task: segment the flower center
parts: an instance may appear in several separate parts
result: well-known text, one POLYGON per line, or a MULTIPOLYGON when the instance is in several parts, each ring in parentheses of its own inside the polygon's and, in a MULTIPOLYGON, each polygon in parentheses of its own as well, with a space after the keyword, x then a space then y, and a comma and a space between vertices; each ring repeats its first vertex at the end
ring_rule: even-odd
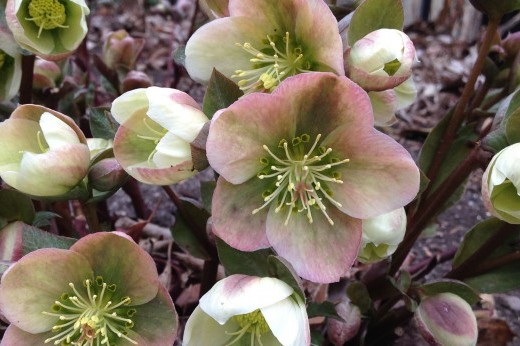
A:
POLYGON ((69 283, 71 290, 61 295, 51 308, 51 312, 44 311, 43 314, 59 318, 51 330, 55 335, 45 340, 45 343, 52 343, 56 345, 70 345, 83 346, 104 345, 108 346, 117 344, 121 338, 133 344, 138 343, 127 336, 128 332, 134 325, 131 319, 136 313, 136 309, 127 306, 131 303, 131 298, 127 296, 122 298, 117 303, 111 300, 117 289, 116 285, 104 282, 102 277, 98 276, 95 280, 86 279, 83 286, 85 294, 81 294, 73 283, 69 283))
MULTIPOLYGON (((143 123, 145 127, 148 131, 150 135, 137 135, 137 137, 146 140, 152 141, 156 146, 168 131, 149 118, 144 118, 143 123)), ((147 160, 150 165, 157 150, 155 148, 149 155, 147 160)))
POLYGON ((5 52, 0 49, 0 69, 2 68, 4 64, 6 59, 6 55, 5 52))
POLYGON ((297 42, 291 42, 289 32, 285 32, 285 36, 272 36, 267 35, 267 39, 263 48, 259 50, 255 48, 248 42, 243 44, 237 43, 235 44, 254 56, 250 60, 252 65, 250 70, 236 70, 234 75, 230 77, 238 80, 237 84, 246 94, 257 91, 273 91, 280 82, 289 76, 305 72, 310 72, 311 63, 305 59, 302 48, 295 43, 297 42))
POLYGON ((267 333, 270 329, 261 311, 258 309, 250 313, 241 315, 234 316, 233 319, 237 322, 240 327, 239 331, 231 332, 225 332, 229 335, 235 336, 226 346, 232 345, 238 342, 246 333, 250 333, 250 344, 255 346, 255 339, 258 343, 258 345, 262 345, 261 339, 261 335, 267 333))
POLYGON ((347 163, 349 159, 340 160, 332 155, 332 149, 317 145, 322 135, 318 134, 314 142, 309 149, 310 137, 307 133, 292 139, 290 143, 285 139, 281 140, 276 151, 283 154, 279 157, 264 144, 263 149, 270 155, 260 160, 266 166, 256 175, 260 179, 270 179, 270 188, 264 191, 263 196, 264 204, 251 212, 255 214, 273 202, 276 206, 275 212, 277 213, 287 208, 287 216, 284 224, 287 225, 292 214, 299 213, 305 213, 309 222, 313 223, 312 208, 318 208, 332 226, 334 223, 327 213, 324 199, 328 201, 337 207, 341 207, 340 203, 333 199, 333 193, 328 184, 333 183, 342 184, 340 173, 335 170, 337 166, 347 163))
POLYGON ((401 65, 400 61, 397 58, 385 64, 383 69, 389 76, 393 76, 399 69, 401 65))
POLYGON ((42 30, 51 30, 58 27, 63 28, 68 28, 68 26, 63 25, 66 20, 66 14, 65 7, 59 0, 31 0, 28 6, 28 10, 30 17, 24 19, 34 22, 39 28, 38 37, 40 37, 42 30))

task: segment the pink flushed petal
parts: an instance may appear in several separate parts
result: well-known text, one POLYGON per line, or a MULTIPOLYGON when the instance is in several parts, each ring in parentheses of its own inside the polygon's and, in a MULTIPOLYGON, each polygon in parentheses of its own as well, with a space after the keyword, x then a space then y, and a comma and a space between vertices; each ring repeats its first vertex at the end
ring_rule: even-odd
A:
POLYGON ((170 185, 182 181, 191 177, 198 172, 194 170, 192 161, 186 161, 168 168, 157 168, 135 167, 128 171, 131 176, 144 183, 155 185, 170 185))
POLYGON ((150 255, 134 242, 114 234, 108 233, 97 233, 86 236, 73 245, 69 250, 84 256, 94 271, 94 277, 98 276, 102 276, 104 281, 108 284, 116 284, 116 290, 113 296, 113 300, 118 301, 124 296, 128 296, 132 299, 130 305, 138 305, 146 303, 152 300, 157 294, 159 284, 157 270, 154 262, 150 255))
POLYGON ((276 278, 248 276, 246 275, 236 274, 228 277, 216 283, 211 290, 200 299, 200 308, 222 325, 231 317, 252 312, 258 309, 270 306, 287 298, 293 293, 293 289, 284 282, 276 278))
POLYGON ((361 220, 351 218, 329 204, 326 212, 334 222, 332 226, 317 208, 312 210, 313 223, 310 223, 304 213, 293 214, 286 225, 284 224, 287 216, 287 207, 276 214, 275 207, 271 207, 267 219, 267 235, 270 243, 277 253, 291 263, 297 274, 303 278, 314 282, 323 283, 337 282, 349 270, 357 256, 361 241, 362 227, 361 220))
POLYGON ((24 331, 15 326, 16 325, 11 324, 7 329, 4 334, 0 343, 0 346, 37 346, 46 345, 45 340, 53 336, 53 333, 49 332, 45 333, 32 334, 24 331))
POLYGON ((59 319, 44 315, 43 311, 50 312, 54 303, 62 294, 70 292, 69 282, 80 286, 84 280, 93 278, 93 271, 85 257, 80 254, 68 250, 47 248, 33 251, 22 258, 3 275, 0 287, 0 309, 5 317, 14 325, 30 333, 41 333, 49 330, 59 319))
POLYGON ((330 183, 329 187, 333 192, 333 198, 343 205, 339 208, 350 216, 363 219, 376 216, 404 206, 414 199, 419 189, 419 183, 420 177, 419 170, 408 152, 398 143, 388 136, 373 129, 367 132, 362 132, 354 128, 339 130, 327 137, 323 144, 332 148, 334 153, 338 153, 340 159, 349 159, 350 161, 339 166, 337 170, 343 183, 330 183))
POLYGON ((341 76, 345 76, 343 54, 343 47, 337 21, 326 3, 321 0, 298 0, 294 1, 298 10, 296 13, 296 25, 295 30, 297 38, 305 38, 305 43, 304 57, 314 61, 320 62, 320 66, 315 69, 319 71, 328 71, 333 72, 341 76))
POLYGON ((228 181, 234 184, 240 184, 254 177, 264 167, 260 160, 269 155, 261 146, 266 145, 271 148, 276 147, 281 139, 290 137, 294 132, 295 123, 294 119, 295 113, 290 103, 278 96, 259 93, 254 93, 239 100, 222 112, 217 114, 212 120, 206 146, 208 160, 211 166, 228 181))
POLYGON ((355 81, 367 91, 381 91, 393 88, 401 84, 405 81, 410 77, 411 73, 403 75, 385 76, 373 75, 353 66, 349 67, 348 75, 351 79, 355 81))
POLYGON ((286 31, 290 31, 292 33, 298 13, 307 3, 293 0, 267 0, 255 1, 229 0, 229 11, 231 16, 241 16, 255 19, 260 27, 264 30, 265 34, 275 34, 275 30, 280 30, 282 35, 286 31))
POLYGON ((262 205, 263 201, 261 196, 263 191, 264 185, 259 179, 256 179, 240 185, 235 185, 231 184, 221 177, 218 180, 216 188, 213 195, 212 206, 212 216, 213 232, 231 246, 242 251, 253 251, 270 246, 265 233, 265 224, 267 212, 267 208, 262 209, 257 213, 253 215, 252 211, 262 205))

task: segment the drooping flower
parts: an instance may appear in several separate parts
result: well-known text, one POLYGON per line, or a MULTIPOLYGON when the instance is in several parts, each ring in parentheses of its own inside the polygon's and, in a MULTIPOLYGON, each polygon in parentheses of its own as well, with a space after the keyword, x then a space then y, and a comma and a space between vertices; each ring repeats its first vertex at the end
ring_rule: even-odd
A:
POLYGON ((478 337, 478 328, 476 318, 470 305, 463 299, 457 295, 452 293, 446 292, 427 297, 421 301, 415 313, 415 322, 421 334, 430 345, 470 346, 476 345, 478 337))
POLYGON ((191 77, 200 82, 207 82, 214 68, 235 81, 245 93, 257 91, 272 91, 283 80, 289 76, 309 71, 328 71, 344 76, 343 57, 343 50, 337 22, 326 3, 321 0, 261 0, 253 1, 229 0, 229 17, 216 19, 198 29, 188 41, 186 47, 186 67, 191 77))
POLYGON ((212 208, 213 232, 228 244, 242 251, 251 251, 272 246, 277 253, 289 261, 301 277, 317 282, 336 282, 351 266, 357 255, 361 240, 361 220, 402 207, 414 198, 419 189, 419 170, 406 150, 391 138, 375 130, 370 102, 365 91, 345 77, 338 77, 329 73, 306 73, 289 78, 272 94, 255 93, 239 100, 213 117, 207 142, 207 153, 210 164, 220 175, 213 197, 212 208))
POLYGON ((21 105, 13 112, 10 118, 0 124, 0 137, 2 141, 0 148, 0 177, 9 185, 26 194, 44 197, 64 195, 80 183, 87 174, 90 159, 89 150, 84 136, 79 128, 72 119, 60 113, 39 105, 21 105))
POLYGON ((415 101, 417 94, 417 90, 413 81, 413 77, 411 77, 395 88, 382 91, 372 91, 368 92, 374 113, 374 121, 376 126, 389 126, 397 121, 395 114, 398 110, 408 107, 415 101))
POLYGON ((394 88, 405 81, 410 78, 412 65, 415 60, 415 49, 413 43, 405 33, 395 29, 379 29, 368 34, 359 40, 345 52, 345 60, 347 76, 367 91, 380 91, 394 88))
POLYGON ((20 86, 22 73, 21 62, 21 55, 18 51, 18 48, 10 33, 4 31, 3 28, 0 28, 0 75, 2 76, 0 79, 0 101, 9 100, 15 96, 18 91, 20 86))
POLYGON ((137 345, 157 346, 172 345, 176 337, 177 317, 171 298, 165 288, 159 282, 154 260, 133 241, 122 236, 110 233, 97 233, 82 238, 68 250, 47 248, 34 251, 25 256, 6 271, 0 284, 0 311, 11 322, 1 342, 1 346, 16 345, 137 345))
POLYGON ((491 213, 498 218, 512 224, 520 224, 520 143, 516 143, 505 148, 495 155, 492 159, 483 175, 482 182, 482 193, 484 204, 491 213))
POLYGON ((310 345, 310 333, 305 304, 289 285, 279 279, 267 277, 256 277, 236 274, 228 277, 216 283, 213 288, 202 297, 198 306, 190 317, 186 325, 183 340, 183 346, 215 345, 216 346, 231 345, 298 346, 310 345))
POLYGON ((363 228, 362 245, 357 259, 364 263, 371 263, 379 261, 393 254, 404 237, 406 229, 407 217, 404 209, 402 207, 393 211, 364 220, 363 221, 363 228))
POLYGON ((86 17, 90 12, 84 0, 8 0, 6 7, 6 17, 8 25, 19 45, 25 49, 47 60, 57 60, 62 59, 74 52, 86 36, 87 30, 86 17))
POLYGON ((114 141, 114 155, 129 175, 142 182, 151 184, 164 185, 175 183, 193 176, 197 172, 193 166, 190 145, 208 120, 195 101, 185 93, 174 89, 154 87, 143 89, 138 89, 127 92, 114 100, 111 110, 113 116, 122 125, 118 128, 114 141))

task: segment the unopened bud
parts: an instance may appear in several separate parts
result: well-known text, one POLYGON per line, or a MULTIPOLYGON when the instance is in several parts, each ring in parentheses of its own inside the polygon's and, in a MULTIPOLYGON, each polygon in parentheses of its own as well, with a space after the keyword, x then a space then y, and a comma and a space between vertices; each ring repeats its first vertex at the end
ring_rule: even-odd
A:
POLYGON ((344 321, 331 318, 328 319, 328 327, 327 332, 328 338, 333 345, 338 346, 342 345, 353 338, 358 332, 361 325, 361 314, 359 308, 348 301, 344 301, 336 305, 336 312, 344 321))
POLYGON ((102 55, 103 61, 108 67, 113 69, 122 66, 128 69, 133 69, 137 58, 144 46, 144 39, 131 37, 125 30, 118 30, 109 34, 105 41, 103 48, 103 53, 102 55))
POLYGON ((151 80, 148 75, 142 72, 138 71, 130 71, 123 80, 121 86, 121 92, 124 93, 128 91, 137 89, 142 88, 147 88, 153 85, 151 80))
POLYGON ((100 161, 94 164, 90 170, 88 176, 89 182, 91 186, 95 189, 99 191, 110 191, 121 186, 128 177, 127 173, 124 170, 115 158, 108 158, 100 161))
POLYGON ((422 300, 415 313, 415 320, 420 333, 430 345, 468 346, 476 344, 478 336, 478 331, 476 318, 469 304, 459 296, 452 293, 443 293, 428 297, 422 300))
POLYGON ((59 66, 54 62, 41 59, 37 58, 34 65, 33 82, 33 88, 38 90, 56 87, 56 82, 61 75, 61 70, 59 66))

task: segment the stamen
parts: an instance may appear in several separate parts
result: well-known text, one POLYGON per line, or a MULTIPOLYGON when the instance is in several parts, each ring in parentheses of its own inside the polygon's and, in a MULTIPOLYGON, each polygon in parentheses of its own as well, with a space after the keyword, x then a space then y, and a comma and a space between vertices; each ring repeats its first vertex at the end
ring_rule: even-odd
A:
POLYGON ((24 19, 33 22, 39 28, 37 37, 39 38, 43 30, 51 30, 57 28, 67 28, 70 26, 64 25, 67 19, 65 6, 59 0, 30 0, 28 7, 28 12, 30 17, 24 19))

